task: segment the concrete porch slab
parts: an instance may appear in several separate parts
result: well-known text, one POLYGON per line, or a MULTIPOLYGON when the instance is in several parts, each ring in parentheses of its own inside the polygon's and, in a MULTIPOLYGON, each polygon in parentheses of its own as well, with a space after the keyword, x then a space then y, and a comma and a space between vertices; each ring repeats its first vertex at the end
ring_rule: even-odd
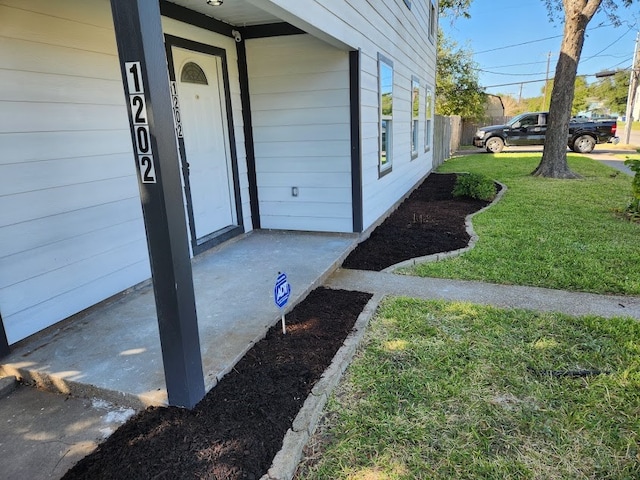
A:
MULTIPOLYGON (((292 287, 288 310, 324 281, 357 243, 358 235, 271 231, 255 231, 196 257, 192 263, 203 367, 207 392, 215 385, 269 328, 279 320, 280 312, 273 301, 273 290, 278 272, 285 272, 292 287)), ((150 405, 167 405, 167 396, 152 285, 146 284, 116 299, 97 306, 42 333, 13 345, 11 354, 0 360, 0 376, 12 375, 50 390, 86 397, 98 397, 116 404, 140 409, 150 405)))

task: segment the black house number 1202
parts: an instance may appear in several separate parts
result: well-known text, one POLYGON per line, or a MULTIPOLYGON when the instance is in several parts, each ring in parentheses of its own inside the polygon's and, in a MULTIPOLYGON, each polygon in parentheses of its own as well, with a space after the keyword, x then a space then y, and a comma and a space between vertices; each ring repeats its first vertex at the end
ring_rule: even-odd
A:
POLYGON ((142 183, 156 183, 155 163, 151 145, 143 81, 140 62, 125 62, 125 66, 130 106, 130 113, 133 126, 137 165, 142 183))

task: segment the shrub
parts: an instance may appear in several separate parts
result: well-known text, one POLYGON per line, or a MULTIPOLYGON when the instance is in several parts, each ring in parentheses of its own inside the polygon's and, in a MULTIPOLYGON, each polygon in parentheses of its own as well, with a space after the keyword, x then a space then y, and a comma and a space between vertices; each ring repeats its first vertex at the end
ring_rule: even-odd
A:
POLYGON ((496 194, 496 186, 494 181, 485 175, 473 173, 466 173, 462 174, 458 174, 454 188, 452 192, 454 196, 465 196, 477 199, 488 201, 492 200, 496 194))
POLYGON ((634 220, 640 219, 640 160, 636 159, 628 159, 624 162, 635 174, 632 183, 632 198, 626 209, 626 213, 634 220))

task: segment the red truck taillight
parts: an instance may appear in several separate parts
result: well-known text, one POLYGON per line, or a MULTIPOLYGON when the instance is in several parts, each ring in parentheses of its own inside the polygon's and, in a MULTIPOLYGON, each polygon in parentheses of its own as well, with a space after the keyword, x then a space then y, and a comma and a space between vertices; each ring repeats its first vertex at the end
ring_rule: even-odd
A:
POLYGON ((612 127, 611 128, 611 132, 613 136, 615 136, 617 129, 617 123, 614 123, 612 127))

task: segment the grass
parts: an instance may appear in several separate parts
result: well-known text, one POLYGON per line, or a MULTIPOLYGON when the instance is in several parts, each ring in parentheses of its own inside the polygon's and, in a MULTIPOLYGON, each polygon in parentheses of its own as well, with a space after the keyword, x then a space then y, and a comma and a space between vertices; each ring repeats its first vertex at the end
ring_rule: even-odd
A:
POLYGON ((297 478, 316 479, 560 479, 573 478, 640 479, 640 323, 631 319, 576 318, 557 314, 540 313, 437 301, 422 301, 402 298, 385 301, 370 325, 364 344, 328 405, 324 425, 314 439, 322 438, 320 461, 305 466, 297 478), (595 374, 575 378, 561 373, 588 370, 595 374))
MULTIPOLYGON (((618 131, 620 132, 624 131, 624 130, 626 126, 626 122, 620 121, 618 121, 617 124, 618 131)), ((636 131, 640 130, 640 121, 634 121, 632 124, 631 129, 632 131, 636 131)))
POLYGON ((640 153, 628 153, 624 154, 614 154, 615 157, 620 159, 625 160, 631 159, 640 160, 640 153))
POLYGON ((513 153, 496 155, 480 154, 464 156, 449 160, 438 169, 442 172, 470 172, 484 174, 507 185, 508 190, 499 202, 473 219, 473 226, 479 238, 475 248, 460 257, 440 262, 423 264, 403 271, 412 275, 475 280, 504 284, 528 285, 575 291, 632 295, 640 295, 640 224, 624 221, 618 213, 625 208, 631 197, 631 177, 583 156, 569 155, 569 166, 584 177, 579 180, 564 180, 535 178, 528 175, 539 164, 540 154, 513 153))

